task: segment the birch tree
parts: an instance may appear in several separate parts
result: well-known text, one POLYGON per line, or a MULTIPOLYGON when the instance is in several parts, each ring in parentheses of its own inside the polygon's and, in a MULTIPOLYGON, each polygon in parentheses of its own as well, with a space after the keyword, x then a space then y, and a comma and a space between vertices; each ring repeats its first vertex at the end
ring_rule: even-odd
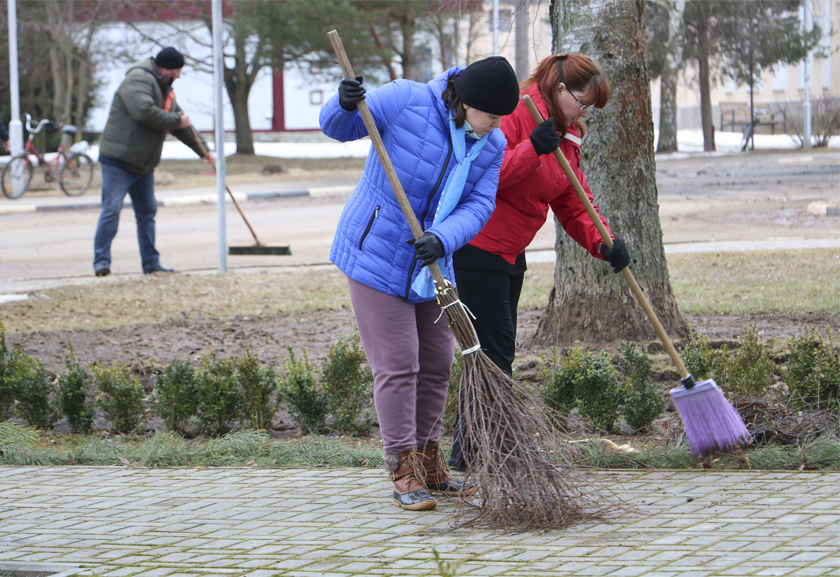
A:
POLYGON ((667 38, 665 49, 665 60, 660 76, 660 100, 659 139, 657 145, 657 152, 674 152, 678 151, 677 136, 677 86, 678 76, 682 66, 682 22, 685 9, 685 0, 657 0, 667 12, 668 17, 667 38))
MULTIPOLYGON (((609 104, 602 110, 593 111, 587 120, 588 130, 582 146, 583 169, 601 212, 608 219, 612 233, 626 242, 632 258, 631 269, 666 330, 673 336, 685 335, 688 327, 679 312, 671 289, 662 241, 662 234, 659 220, 653 144, 653 129, 648 70, 645 60, 644 0, 553 0, 550 13, 554 52, 584 52, 597 61, 610 78, 612 93, 609 104)), ((567 343, 576 339, 601 340, 656 338, 653 329, 621 277, 580 247, 557 226, 554 284, 546 311, 535 336, 537 342, 543 344, 567 343)))

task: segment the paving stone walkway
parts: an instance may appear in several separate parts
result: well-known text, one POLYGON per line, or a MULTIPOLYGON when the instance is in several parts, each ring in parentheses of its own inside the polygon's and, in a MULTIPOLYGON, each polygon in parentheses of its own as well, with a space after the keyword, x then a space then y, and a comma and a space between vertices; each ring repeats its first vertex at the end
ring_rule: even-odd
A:
POLYGON ((448 518, 455 502, 444 500, 434 512, 406 513, 389 504, 390 486, 382 470, 348 469, 153 469, 70 467, 0 467, 0 571, 11 562, 72 563, 84 565, 82 574, 99 577, 274 576, 440 576, 432 549, 447 561, 460 562, 457 576, 601 576, 690 577, 763 575, 840 576, 840 473, 790 472, 626 471, 597 474, 638 510, 616 515, 610 523, 581 524, 568 530, 514 534, 451 528, 448 518))

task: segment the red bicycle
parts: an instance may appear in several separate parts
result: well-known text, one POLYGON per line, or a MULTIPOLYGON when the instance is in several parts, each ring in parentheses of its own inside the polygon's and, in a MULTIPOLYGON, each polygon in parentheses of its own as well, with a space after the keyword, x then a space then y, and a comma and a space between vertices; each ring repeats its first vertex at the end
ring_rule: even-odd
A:
POLYGON ((8 199, 18 199, 29 189, 34 170, 43 170, 46 183, 58 181, 60 187, 68 196, 77 196, 83 194, 89 187, 92 179, 94 163, 88 155, 70 146, 66 151, 64 141, 73 140, 78 129, 70 124, 62 128, 63 138, 57 152, 53 158, 47 159, 36 149, 33 142, 34 137, 47 123, 55 126, 55 122, 47 119, 41 120, 34 129, 31 124, 31 116, 26 113, 26 127, 29 133, 24 153, 11 158, 3 170, 0 180, 0 190, 8 199), (38 160, 36 166, 29 156, 33 156, 38 160))

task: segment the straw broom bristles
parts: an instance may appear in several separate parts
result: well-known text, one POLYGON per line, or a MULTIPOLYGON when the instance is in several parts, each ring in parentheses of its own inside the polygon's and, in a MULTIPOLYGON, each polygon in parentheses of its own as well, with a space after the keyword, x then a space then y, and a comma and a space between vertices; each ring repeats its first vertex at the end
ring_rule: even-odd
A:
MULTIPOLYGON (((475 330, 455 290, 445 279, 437 263, 428 266, 435 283, 437 299, 460 348, 464 365, 462 376, 462 403, 463 441, 472 451, 467 479, 481 485, 480 502, 476 505, 464 497, 456 508, 455 518, 464 524, 508 531, 561 528, 577 522, 600 518, 609 510, 615 509, 610 498, 599 501, 600 495, 585 495, 571 482, 578 473, 563 465, 557 430, 552 426, 553 418, 538 393, 532 393, 500 370, 481 350, 475 330), (467 518, 474 507, 479 514, 467 518)), ((366 102, 362 100, 357 105, 371 140, 415 239, 420 238, 423 232, 402 187, 366 102)), ((355 76, 337 32, 332 30, 328 35, 345 76, 351 78, 355 76)))

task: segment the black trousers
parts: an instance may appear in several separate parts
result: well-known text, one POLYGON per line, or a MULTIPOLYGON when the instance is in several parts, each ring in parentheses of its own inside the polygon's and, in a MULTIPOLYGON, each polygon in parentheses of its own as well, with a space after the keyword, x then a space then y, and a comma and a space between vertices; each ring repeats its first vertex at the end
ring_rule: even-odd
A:
MULTIPOLYGON (((460 299, 470 310, 476 318, 472 321, 482 348, 489 358, 505 373, 512 375, 512 365, 515 355, 517 309, 525 273, 511 274, 499 270, 464 268, 458 268, 456 259, 455 275, 458 294, 460 299)), ((455 468, 464 469, 467 464, 469 448, 463 446, 459 411, 456 419, 453 445, 449 465, 455 468)))

